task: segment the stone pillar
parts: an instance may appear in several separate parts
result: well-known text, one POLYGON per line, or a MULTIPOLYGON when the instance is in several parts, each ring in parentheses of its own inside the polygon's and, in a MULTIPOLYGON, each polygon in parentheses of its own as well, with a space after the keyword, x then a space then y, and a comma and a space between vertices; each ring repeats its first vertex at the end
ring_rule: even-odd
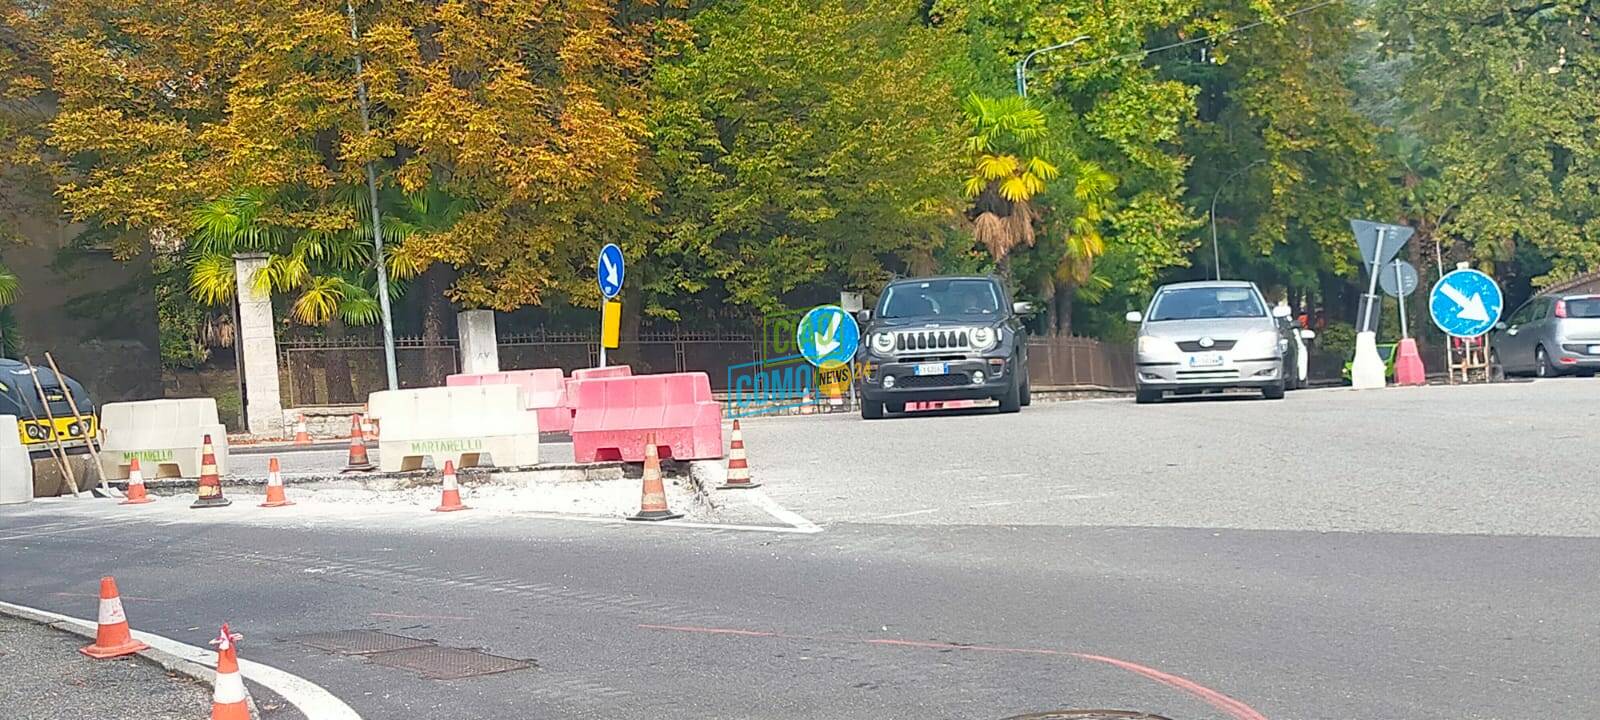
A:
POLYGON ((245 388, 245 417, 248 433, 276 437, 283 436, 283 410, 280 397, 279 368, 275 336, 275 326, 270 293, 255 289, 254 275, 267 265, 268 256, 264 254, 240 254, 234 256, 239 319, 235 349, 239 354, 245 388))
POLYGON ((499 373, 498 347, 494 310, 467 310, 458 313, 458 331, 461 359, 461 373, 470 374, 499 373))

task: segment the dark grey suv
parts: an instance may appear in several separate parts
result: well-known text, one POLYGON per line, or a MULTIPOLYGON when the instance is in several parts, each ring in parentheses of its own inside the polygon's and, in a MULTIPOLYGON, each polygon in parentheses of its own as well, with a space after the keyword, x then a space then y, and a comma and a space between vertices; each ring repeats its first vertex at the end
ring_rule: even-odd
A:
POLYGON ((1002 282, 993 277, 964 276, 898 280, 886 286, 874 310, 862 312, 862 340, 857 359, 862 418, 878 419, 888 412, 903 412, 907 402, 994 399, 1000 403, 1000 412, 1016 412, 1031 401, 1027 365, 1027 335, 1019 315, 1030 311, 1027 303, 1012 303, 1002 282))

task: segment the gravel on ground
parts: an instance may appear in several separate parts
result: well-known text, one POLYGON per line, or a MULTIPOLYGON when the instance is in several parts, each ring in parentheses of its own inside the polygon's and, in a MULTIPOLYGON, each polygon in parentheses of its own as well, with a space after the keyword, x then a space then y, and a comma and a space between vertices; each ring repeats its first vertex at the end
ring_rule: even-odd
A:
POLYGON ((27 620, 0 615, 0 675, 5 691, 0 693, 0 717, 9 720, 60 720, 92 718, 99 720, 187 720, 209 716, 211 691, 208 685, 185 676, 174 674, 153 663, 136 656, 97 661, 81 654, 77 649, 86 644, 83 638, 27 620))

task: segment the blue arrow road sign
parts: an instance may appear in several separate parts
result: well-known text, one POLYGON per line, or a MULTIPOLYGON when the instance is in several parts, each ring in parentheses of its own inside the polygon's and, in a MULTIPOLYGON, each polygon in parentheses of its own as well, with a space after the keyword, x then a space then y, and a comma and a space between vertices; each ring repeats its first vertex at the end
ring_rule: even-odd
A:
POLYGON ((608 299, 613 298, 621 291, 624 280, 624 264, 623 253, 616 244, 608 243, 600 250, 597 266, 598 285, 604 297, 608 299))
POLYGON ((809 362, 819 367, 833 367, 847 363, 853 358, 859 343, 859 328, 854 318, 840 307, 835 305, 823 305, 812 309, 803 316, 797 327, 796 341, 801 353, 809 362))
POLYGON ((1499 321, 1503 308, 1503 294, 1492 278, 1478 270, 1460 269, 1443 276, 1434 286, 1430 296, 1430 309, 1433 320, 1444 332, 1456 337, 1477 337, 1489 331, 1499 321))

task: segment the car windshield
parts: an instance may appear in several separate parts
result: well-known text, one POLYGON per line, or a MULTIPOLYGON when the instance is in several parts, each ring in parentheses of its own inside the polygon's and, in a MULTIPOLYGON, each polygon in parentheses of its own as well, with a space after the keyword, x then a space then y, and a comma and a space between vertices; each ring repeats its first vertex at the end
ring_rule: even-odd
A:
POLYGON ((1159 321, 1225 318, 1263 317, 1267 314, 1255 293, 1249 287, 1195 287, 1163 290, 1157 297, 1151 311, 1150 320, 1159 321))
POLYGON ((996 315, 1001 309, 1001 294, 995 282, 978 279, 954 279, 921 281, 895 284, 886 288, 880 303, 879 317, 892 318, 939 316, 996 315))
POLYGON ((1582 298, 1570 298, 1566 300, 1566 313, 1568 318, 1576 318, 1593 319, 1600 318, 1600 297, 1584 297, 1582 298))

